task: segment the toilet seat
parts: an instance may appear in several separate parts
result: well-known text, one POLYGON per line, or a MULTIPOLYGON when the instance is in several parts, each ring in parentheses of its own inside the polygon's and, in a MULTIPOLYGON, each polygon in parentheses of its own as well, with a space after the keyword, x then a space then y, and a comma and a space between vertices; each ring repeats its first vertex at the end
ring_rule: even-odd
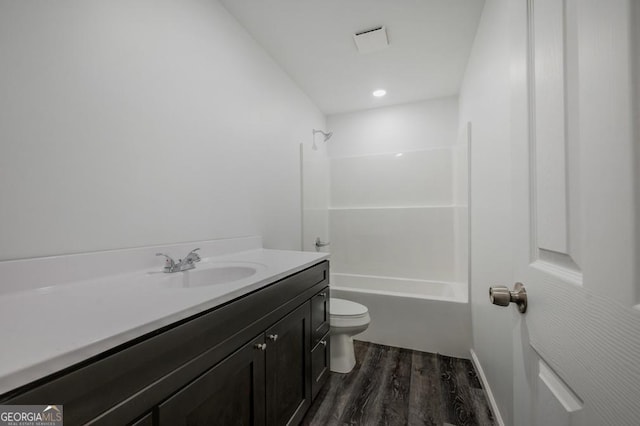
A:
POLYGON ((337 298, 330 298, 330 313, 331 317, 352 318, 358 318, 362 317, 367 316, 368 312, 368 308, 361 304, 355 302, 337 298))
POLYGON ((342 299, 334 298, 330 298, 330 323, 331 327, 341 329, 355 327, 360 327, 367 326, 370 322, 370 318, 367 307, 358 303, 342 299))

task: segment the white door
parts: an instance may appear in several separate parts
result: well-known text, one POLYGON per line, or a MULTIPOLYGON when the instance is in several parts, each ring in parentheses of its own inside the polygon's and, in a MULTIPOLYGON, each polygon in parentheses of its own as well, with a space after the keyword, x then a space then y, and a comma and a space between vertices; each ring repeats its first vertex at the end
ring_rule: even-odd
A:
POLYGON ((515 0, 513 4, 512 129, 514 194, 514 278, 526 286, 529 308, 523 316, 514 311, 514 424, 519 425, 640 425, 640 327, 639 238, 640 216, 638 200, 640 194, 638 125, 638 50, 638 0, 515 0))
POLYGON ((314 145, 312 141, 312 135, 310 130, 309 142, 300 144, 301 165, 302 211, 302 239, 301 246, 303 251, 328 251, 329 245, 318 249, 315 244, 317 237, 324 243, 329 243, 328 209, 329 199, 329 161, 325 143, 321 142, 322 138, 318 136, 314 145))

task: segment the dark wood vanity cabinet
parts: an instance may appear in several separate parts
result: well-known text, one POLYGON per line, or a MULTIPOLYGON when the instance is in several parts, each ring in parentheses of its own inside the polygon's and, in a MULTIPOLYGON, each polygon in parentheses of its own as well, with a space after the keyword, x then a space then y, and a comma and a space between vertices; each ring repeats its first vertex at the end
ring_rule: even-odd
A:
POLYGON ((0 404, 47 404, 53 401, 64 406, 65 425, 203 426, 216 425, 295 425, 301 421, 328 375, 329 367, 329 345, 321 342, 328 342, 329 321, 328 310, 328 262, 324 261, 231 302, 147 335, 77 365, 1 396, 0 404))

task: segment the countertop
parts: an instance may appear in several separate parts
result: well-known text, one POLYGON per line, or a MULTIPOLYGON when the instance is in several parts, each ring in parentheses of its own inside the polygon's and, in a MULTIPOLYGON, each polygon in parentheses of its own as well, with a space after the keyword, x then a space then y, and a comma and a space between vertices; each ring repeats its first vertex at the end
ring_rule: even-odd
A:
POLYGON ((253 265, 258 271, 252 276, 228 283, 192 288, 184 288, 172 285, 180 273, 164 274, 156 268, 136 271, 15 292, 0 294, 0 339, 2 346, 0 353, 0 395, 77 363, 162 327, 212 308, 256 290, 328 258, 328 253, 319 253, 260 249, 203 258, 196 269, 228 265, 253 265))

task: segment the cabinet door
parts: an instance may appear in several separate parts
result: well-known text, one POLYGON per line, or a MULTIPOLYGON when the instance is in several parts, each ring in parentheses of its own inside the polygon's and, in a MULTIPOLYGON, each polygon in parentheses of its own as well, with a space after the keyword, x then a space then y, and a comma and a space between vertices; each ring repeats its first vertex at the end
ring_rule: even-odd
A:
POLYGON ((329 287, 326 287, 311 299, 311 319, 312 339, 311 346, 314 347, 329 330, 330 324, 329 287))
POLYGON ((311 400, 310 324, 310 303, 307 302, 286 316, 266 331, 267 339, 266 363, 267 393, 267 425, 275 425, 298 424, 309 407, 311 400))
POLYGON ((223 425, 265 425, 265 363, 264 336, 260 335, 185 387, 158 407, 158 417, 160 426, 200 426, 223 425))

